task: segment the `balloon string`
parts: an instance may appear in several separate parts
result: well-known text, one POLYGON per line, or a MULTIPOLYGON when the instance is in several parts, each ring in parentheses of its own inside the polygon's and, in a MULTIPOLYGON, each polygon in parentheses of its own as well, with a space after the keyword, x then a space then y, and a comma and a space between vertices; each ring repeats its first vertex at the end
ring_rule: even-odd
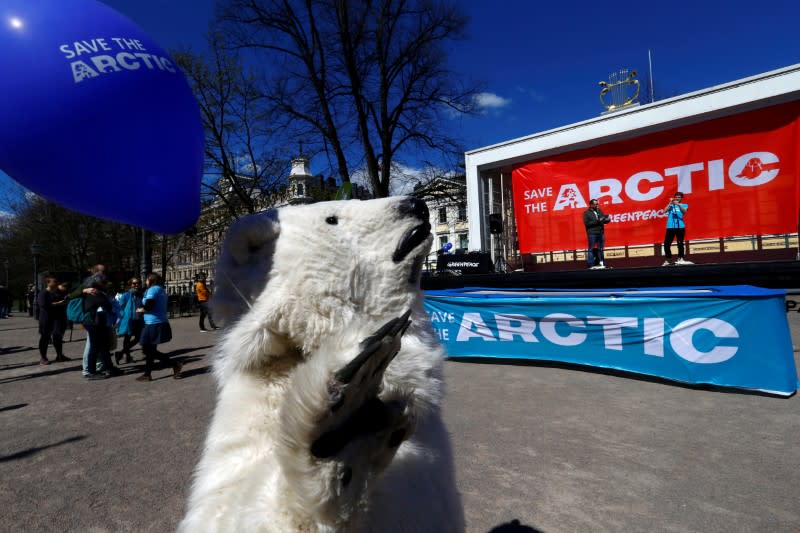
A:
POLYGON ((237 286, 233 281, 225 272, 221 270, 220 272, 227 281, 233 288, 246 304, 251 311, 252 309, 252 305, 248 300, 242 293, 237 286))

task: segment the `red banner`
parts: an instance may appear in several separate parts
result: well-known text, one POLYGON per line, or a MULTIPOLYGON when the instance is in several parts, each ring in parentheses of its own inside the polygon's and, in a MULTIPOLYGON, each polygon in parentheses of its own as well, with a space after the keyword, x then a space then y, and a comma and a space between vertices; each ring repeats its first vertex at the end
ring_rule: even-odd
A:
POLYGON ((789 233, 797 231, 800 200, 800 182, 798 178, 798 127, 800 123, 800 102, 792 102, 559 155, 517 165, 512 172, 514 202, 521 253, 582 249, 587 245, 582 218, 591 198, 598 198, 601 209, 613 219, 606 227, 606 246, 653 244, 663 240, 666 217, 659 213, 676 191, 681 191, 689 208, 685 215, 687 240, 758 234, 789 233))

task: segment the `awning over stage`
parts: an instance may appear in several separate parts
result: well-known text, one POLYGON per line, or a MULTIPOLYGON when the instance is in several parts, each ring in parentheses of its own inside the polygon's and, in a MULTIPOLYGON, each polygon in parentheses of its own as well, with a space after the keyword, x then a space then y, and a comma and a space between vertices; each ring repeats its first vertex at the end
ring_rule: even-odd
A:
POLYGON ((705 384, 763 391, 781 395, 791 395, 797 390, 798 382, 790 334, 784 308, 785 291, 748 286, 660 287, 641 289, 583 289, 561 290, 466 288, 426 292, 425 306, 435 330, 450 356, 527 359, 565 362, 627 371, 695 384, 705 384))

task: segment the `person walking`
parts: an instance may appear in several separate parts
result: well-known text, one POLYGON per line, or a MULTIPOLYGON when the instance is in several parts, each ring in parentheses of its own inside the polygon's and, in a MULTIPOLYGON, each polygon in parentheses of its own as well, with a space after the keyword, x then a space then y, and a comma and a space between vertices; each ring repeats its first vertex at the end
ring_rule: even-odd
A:
POLYGON ((50 365, 47 355, 48 345, 52 342, 56 355, 55 362, 62 362, 70 360, 63 355, 63 336, 66 329, 67 318, 66 313, 66 295, 58 290, 59 283, 57 278, 50 276, 45 279, 46 288, 37 295, 37 304, 39 308, 39 332, 40 336, 38 346, 40 357, 40 366, 50 365))
POLYGON ((171 328, 167 316, 167 305, 168 297, 162 285, 162 279, 159 274, 151 273, 146 278, 146 290, 142 299, 143 305, 136 310, 144 315, 144 327, 141 334, 140 341, 145 358, 145 369, 143 374, 135 379, 139 381, 153 381, 151 376, 155 358, 159 359, 166 365, 172 365, 174 379, 179 379, 183 363, 170 361, 170 355, 159 352, 156 346, 170 341, 172 337, 171 328))
POLYGON ((603 269, 607 268, 604 262, 604 244, 605 242, 604 229, 605 224, 609 223, 610 219, 599 207, 597 199, 591 199, 589 207, 583 214, 583 222, 586 230, 588 243, 587 250, 587 266, 591 269, 603 269))
POLYGON ((200 331, 204 332, 208 330, 205 327, 205 318, 208 317, 209 324, 212 329, 218 329, 213 320, 209 305, 211 294, 206 283, 206 272, 201 272, 198 276, 194 287, 200 311, 199 324, 200 331))
POLYGON ((660 211, 660 214, 666 214, 667 218, 665 236, 663 245, 665 260, 661 266, 668 266, 673 265, 671 245, 673 241, 677 239, 677 247, 678 257, 674 264, 677 265, 689 265, 695 264, 684 259, 684 243, 686 227, 685 218, 685 214, 688 209, 688 204, 682 203, 684 194, 678 190, 674 195, 665 208, 660 211))
POLYGON ((131 348, 138 342, 143 326, 143 317, 142 313, 137 312, 137 309, 142 308, 143 304, 141 294, 141 283, 138 277, 134 277, 127 281, 127 290, 120 295, 118 299, 121 310, 121 316, 117 331, 119 335, 123 336, 122 350, 115 353, 116 364, 119 365, 123 354, 124 355, 126 364, 134 362, 131 353, 131 348))

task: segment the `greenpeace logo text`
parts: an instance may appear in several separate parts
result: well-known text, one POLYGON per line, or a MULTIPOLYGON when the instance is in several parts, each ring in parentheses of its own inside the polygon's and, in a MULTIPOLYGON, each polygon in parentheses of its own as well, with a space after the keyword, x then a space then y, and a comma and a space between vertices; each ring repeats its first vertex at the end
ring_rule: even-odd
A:
POLYGON ((448 268, 476 268, 480 267, 480 263, 476 262, 464 261, 455 261, 453 262, 448 262, 447 265, 448 268))

